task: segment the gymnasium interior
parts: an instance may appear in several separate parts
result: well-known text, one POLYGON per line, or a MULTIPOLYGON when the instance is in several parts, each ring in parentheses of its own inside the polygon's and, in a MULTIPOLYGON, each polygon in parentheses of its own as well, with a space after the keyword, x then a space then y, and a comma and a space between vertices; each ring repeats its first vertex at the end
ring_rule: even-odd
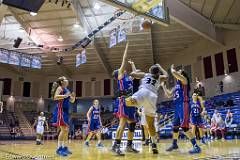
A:
MULTIPOLYGON (((147 160, 161 159, 165 160, 178 159, 240 159, 240 45, 240 0, 112 0, 0 0, 0 100, 2 104, 2 113, 0 113, 0 159, 45 159, 58 160, 63 159, 76 160, 80 159, 95 160, 110 159, 114 160, 125 159, 131 160, 140 159, 147 160), (176 70, 182 69, 188 74, 191 87, 191 92, 200 91, 205 102, 206 114, 211 118, 216 111, 225 123, 224 135, 217 132, 214 138, 206 133, 207 145, 201 145, 202 153, 193 155, 188 154, 188 150, 191 146, 186 137, 181 133, 179 137, 179 151, 165 152, 166 148, 171 144, 172 132, 172 123, 175 107, 172 99, 168 98, 161 87, 158 92, 157 110, 159 143, 157 143, 159 154, 153 156, 149 146, 143 146, 145 138, 142 131, 140 122, 137 123, 134 139, 134 145, 141 153, 126 153, 125 157, 114 156, 110 150, 118 124, 117 118, 113 116, 117 87, 117 83, 112 74, 114 70, 118 69, 121 65, 126 43, 129 43, 127 59, 133 61, 138 69, 144 72, 149 72, 149 68, 154 64, 160 64, 169 74, 166 84, 170 89, 175 86, 175 80, 171 73, 171 65, 174 64, 176 70), (76 99, 70 109, 69 146, 73 154, 63 158, 55 154, 59 130, 51 124, 55 107, 55 102, 51 95, 53 83, 61 76, 65 76, 69 81, 68 89, 76 94, 76 99), (99 149, 95 146, 96 142, 93 137, 89 147, 84 146, 84 142, 87 123, 87 113, 94 99, 99 99, 102 122, 105 130, 102 134, 104 147, 99 149), (43 145, 35 145, 36 131, 33 125, 40 112, 44 112, 49 128, 43 135, 43 145), (231 118, 231 125, 226 122, 229 114, 231 118)), ((137 91, 140 84, 139 79, 133 79, 133 92, 137 91)), ((128 63, 126 71, 131 74, 131 67, 128 63)), ((127 127, 122 142, 126 142, 127 127)))

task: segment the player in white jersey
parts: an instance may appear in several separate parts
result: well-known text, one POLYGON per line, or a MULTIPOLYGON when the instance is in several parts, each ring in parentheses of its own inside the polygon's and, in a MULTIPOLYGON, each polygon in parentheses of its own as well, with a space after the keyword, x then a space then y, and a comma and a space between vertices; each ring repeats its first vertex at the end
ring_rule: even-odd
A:
POLYGON ((126 105, 130 107, 133 106, 143 106, 147 124, 148 126, 149 133, 152 140, 152 148, 153 154, 157 154, 158 152, 156 142, 156 130, 154 124, 156 112, 157 108, 156 107, 158 96, 158 90, 162 81, 166 81, 168 77, 168 73, 158 64, 156 64, 150 67, 149 72, 151 73, 146 73, 138 71, 133 66, 134 63, 131 61, 128 62, 132 65, 133 72, 130 75, 135 78, 141 79, 141 83, 138 91, 130 97, 126 99, 126 105), (162 74, 164 75, 160 75, 160 72, 164 73, 162 74))
POLYGON ((41 112, 37 119, 35 121, 33 125, 34 128, 37 124, 36 131, 36 145, 39 145, 43 143, 41 142, 44 131, 44 124, 46 124, 46 128, 48 131, 48 124, 46 120, 46 117, 45 117, 43 112, 41 112))

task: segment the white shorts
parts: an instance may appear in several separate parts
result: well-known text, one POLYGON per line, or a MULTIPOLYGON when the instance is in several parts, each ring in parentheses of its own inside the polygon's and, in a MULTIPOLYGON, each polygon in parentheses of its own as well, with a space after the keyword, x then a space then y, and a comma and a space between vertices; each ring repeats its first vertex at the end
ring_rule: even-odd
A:
POLYGON ((42 126, 37 126, 36 131, 37 134, 39 134, 43 135, 44 131, 44 127, 42 126))
POLYGON ((158 97, 157 94, 147 89, 143 88, 142 88, 139 90, 134 94, 133 94, 132 98, 136 100, 139 106, 143 106, 144 108, 144 114, 148 116, 155 117, 156 113, 156 106, 158 97))

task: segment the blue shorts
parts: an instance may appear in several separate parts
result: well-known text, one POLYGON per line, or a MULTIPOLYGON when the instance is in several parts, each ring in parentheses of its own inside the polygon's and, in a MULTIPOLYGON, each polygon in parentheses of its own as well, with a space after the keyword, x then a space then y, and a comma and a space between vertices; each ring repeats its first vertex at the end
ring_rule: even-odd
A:
POLYGON ((204 125, 203 120, 201 116, 197 116, 196 118, 196 116, 192 116, 191 119, 191 124, 196 126, 200 128, 204 128, 204 125))
POLYGON ((121 118, 127 118, 127 119, 132 121, 136 121, 136 107, 127 107, 125 101, 125 97, 118 97, 117 99, 116 97, 115 104, 114 113, 116 117, 121 118))
POLYGON ((188 116, 190 116, 190 112, 189 103, 187 102, 179 102, 181 103, 176 103, 175 106, 175 110, 173 122, 173 126, 176 126, 184 128, 189 128, 190 117, 188 116))
POLYGON ((100 122, 97 120, 93 120, 91 121, 90 121, 88 129, 89 132, 95 131, 100 129, 101 127, 100 122))

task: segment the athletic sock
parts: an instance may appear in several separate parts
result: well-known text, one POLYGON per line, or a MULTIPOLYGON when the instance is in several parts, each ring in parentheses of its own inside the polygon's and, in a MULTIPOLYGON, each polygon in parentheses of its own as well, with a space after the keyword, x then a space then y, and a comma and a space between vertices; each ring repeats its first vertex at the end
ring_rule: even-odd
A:
POLYGON ((62 142, 62 147, 64 148, 65 147, 64 142, 63 140, 62 142))
POLYGON ((58 141, 58 148, 62 147, 62 145, 63 141, 58 141))
POLYGON ((177 144, 177 139, 173 139, 172 145, 173 144, 175 147, 177 144))
POLYGON ((154 145, 157 141, 155 136, 153 137, 151 137, 152 143, 154 143, 154 145))
POLYGON ((191 144, 192 142, 193 147, 197 145, 196 140, 194 137, 192 140, 191 138, 191 144))

